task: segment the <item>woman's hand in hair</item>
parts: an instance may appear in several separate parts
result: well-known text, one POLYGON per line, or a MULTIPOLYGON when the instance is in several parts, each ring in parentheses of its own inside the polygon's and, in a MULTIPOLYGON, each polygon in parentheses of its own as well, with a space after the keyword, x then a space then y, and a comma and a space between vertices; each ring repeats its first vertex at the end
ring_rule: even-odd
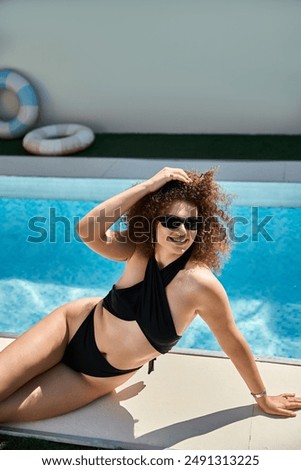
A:
POLYGON ((180 168, 165 167, 162 169, 152 177, 146 181, 150 186, 150 191, 153 192, 159 189, 163 186, 170 181, 175 180, 181 181, 184 183, 189 183, 192 181, 184 170, 180 168))

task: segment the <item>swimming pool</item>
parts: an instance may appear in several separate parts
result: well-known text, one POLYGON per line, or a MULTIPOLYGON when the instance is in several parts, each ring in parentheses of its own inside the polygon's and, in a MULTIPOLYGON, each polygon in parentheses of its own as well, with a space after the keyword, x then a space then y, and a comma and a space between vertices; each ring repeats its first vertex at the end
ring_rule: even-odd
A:
MULTIPOLYGON (((133 180, 43 178, 21 177, 0 177, 0 214, 1 218, 0 277, 0 332, 20 333, 62 303, 83 296, 103 296, 123 271, 123 263, 116 263, 100 257, 78 240, 74 230, 77 220, 100 201, 133 184, 133 180)), ((232 209, 233 221, 232 231, 233 247, 232 256, 219 277, 228 293, 237 324, 249 342, 256 356, 296 358, 301 358, 301 253, 300 249, 301 209, 301 185, 285 183, 228 183, 221 183, 228 192, 239 194, 232 209)), ((217 351, 221 350, 205 324, 198 318, 188 329, 179 343, 178 347, 217 351)))

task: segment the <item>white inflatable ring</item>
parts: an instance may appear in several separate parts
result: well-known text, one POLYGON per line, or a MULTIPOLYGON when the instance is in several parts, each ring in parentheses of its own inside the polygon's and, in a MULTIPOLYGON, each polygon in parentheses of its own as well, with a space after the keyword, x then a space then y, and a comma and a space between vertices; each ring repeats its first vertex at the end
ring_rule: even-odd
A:
POLYGON ((93 142, 95 137, 93 132, 90 128, 76 124, 59 124, 39 128, 28 133, 23 140, 23 147, 30 153, 38 155, 66 155, 78 152, 88 147, 93 142))
POLYGON ((35 91, 27 80, 19 74, 9 69, 2 69, 0 72, 0 89, 6 89, 14 92, 19 102, 19 109, 17 115, 9 121, 0 120, 0 138, 7 139, 11 139, 24 136, 29 129, 35 122, 38 116, 38 100, 35 91))

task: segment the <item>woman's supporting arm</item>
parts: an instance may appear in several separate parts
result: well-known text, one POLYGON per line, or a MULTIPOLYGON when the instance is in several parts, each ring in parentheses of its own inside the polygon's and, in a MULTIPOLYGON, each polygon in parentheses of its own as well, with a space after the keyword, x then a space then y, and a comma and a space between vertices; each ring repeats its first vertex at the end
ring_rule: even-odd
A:
POLYGON ((301 409, 301 398, 292 393, 285 393, 275 396, 271 396, 266 393, 266 389, 258 369, 255 359, 247 342, 236 326, 226 292, 217 279, 212 276, 206 287, 202 286, 203 296, 202 304, 207 306, 199 310, 199 314, 206 322, 216 338, 222 349, 231 360, 248 387, 252 395, 259 394, 259 397, 254 397, 262 410, 266 413, 285 416, 296 416, 295 410, 301 409))

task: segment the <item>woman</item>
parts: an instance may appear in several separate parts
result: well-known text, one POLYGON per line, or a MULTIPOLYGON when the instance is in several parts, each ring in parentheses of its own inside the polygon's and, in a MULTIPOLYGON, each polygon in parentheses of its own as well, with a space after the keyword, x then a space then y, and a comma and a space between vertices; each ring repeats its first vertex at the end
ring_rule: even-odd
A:
POLYGON ((275 396, 267 395, 250 349, 235 324, 225 291, 210 269, 217 270, 229 249, 225 228, 229 217, 226 212, 228 200, 214 180, 214 169, 200 175, 177 168, 164 168, 151 178, 109 199, 92 210, 78 224, 78 234, 91 249, 112 260, 127 261, 124 273, 105 298, 87 298, 74 301, 60 307, 10 344, 0 355, 0 422, 37 420, 63 414, 80 407, 112 391, 130 378, 140 367, 149 362, 151 366, 158 355, 166 352, 175 344, 196 315, 200 315, 209 326, 222 348, 232 361, 262 410, 272 415, 295 416, 295 411, 301 408, 301 399, 290 392, 275 396), (123 231, 111 231, 110 227, 123 213, 128 215, 128 228, 123 231))

